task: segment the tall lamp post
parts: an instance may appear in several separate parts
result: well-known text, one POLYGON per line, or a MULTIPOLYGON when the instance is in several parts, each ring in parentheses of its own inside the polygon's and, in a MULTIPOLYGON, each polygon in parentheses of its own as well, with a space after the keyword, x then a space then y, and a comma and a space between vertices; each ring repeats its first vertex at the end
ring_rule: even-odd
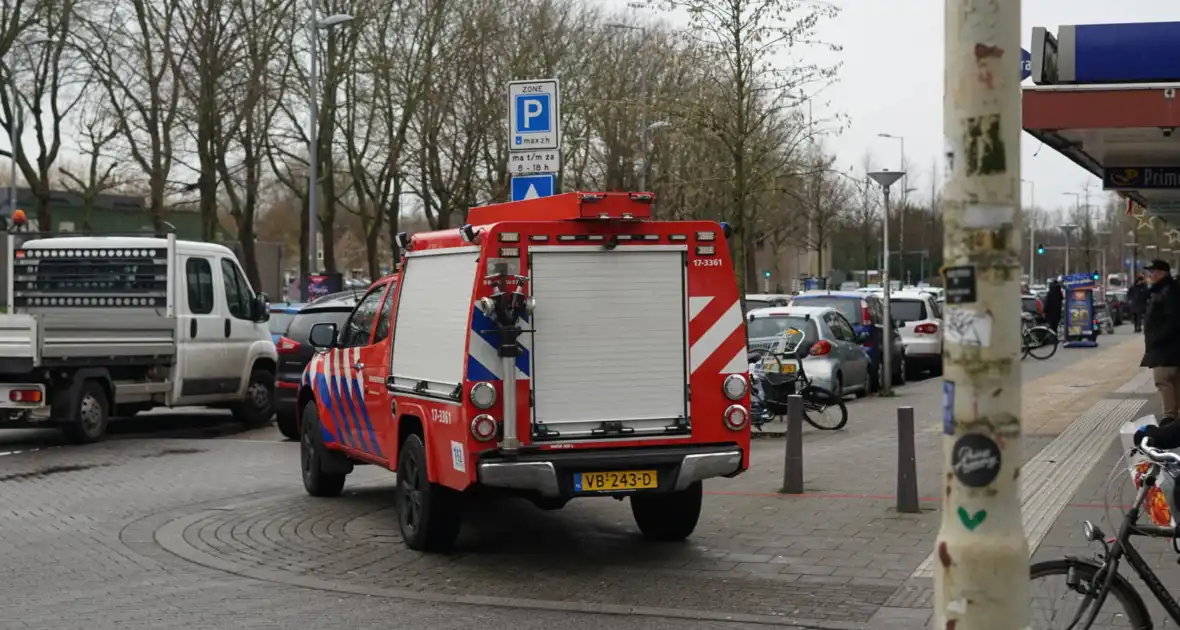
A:
POLYGON ((9 131, 11 167, 7 214, 10 215, 18 206, 17 195, 18 156, 20 155, 20 124, 22 116, 21 109, 14 71, 7 65, 0 61, 0 67, 4 70, 7 77, 7 87, 10 91, 12 102, 12 118, 9 122, 9 131))
MULTIPOLYGON (((308 274, 317 273, 318 261, 317 253, 318 203, 318 69, 319 43, 318 30, 327 29, 353 20, 354 16, 346 14, 334 14, 320 20, 316 19, 316 5, 314 0, 311 5, 311 17, 309 25, 311 52, 309 83, 310 129, 308 204, 308 274)), ((309 281, 305 278, 302 284, 303 301, 309 300, 309 281)))
POLYGON ((869 177, 881 186, 884 198, 884 216, 883 244, 885 264, 882 269, 883 301, 884 314, 882 348, 882 361, 880 391, 887 396, 891 390, 892 362, 891 364, 893 327, 891 316, 890 301, 891 289, 889 275, 889 227, 890 187, 905 175, 903 171, 893 171, 883 170, 868 173, 869 177))
POLYGON ((898 250, 900 254, 903 272, 905 268, 904 227, 905 203, 908 193, 915 190, 908 187, 908 176, 905 175, 905 140, 903 136, 886 133, 879 133, 878 137, 895 140, 899 142, 900 146, 899 163, 899 172, 903 172, 902 181, 902 206, 899 210, 899 245, 898 250))
MULTIPOLYGON (((1022 215, 1029 218, 1027 221, 1029 230, 1029 265, 1028 269, 1029 277, 1029 287, 1035 284, 1034 272, 1036 251, 1035 238, 1035 228, 1029 214, 1026 212, 1022 215)), ((1021 178, 1020 182, 1023 184, 1028 184, 1030 191, 1030 200, 1029 209, 1035 209, 1035 182, 1021 178)))
POLYGON ((1074 231, 1078 230, 1079 226, 1075 224, 1064 224, 1059 227, 1064 234, 1066 239, 1064 269, 1064 276, 1068 276, 1070 273, 1070 255, 1072 235, 1074 231))

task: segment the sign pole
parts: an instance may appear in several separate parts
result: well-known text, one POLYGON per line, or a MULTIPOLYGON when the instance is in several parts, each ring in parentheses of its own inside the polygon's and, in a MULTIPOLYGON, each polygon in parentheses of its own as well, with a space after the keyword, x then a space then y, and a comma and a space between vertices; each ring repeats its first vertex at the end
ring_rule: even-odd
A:
POLYGON ((935 546, 935 627, 962 630, 1027 630, 1029 626, 1029 551, 1023 528, 1017 479, 1021 464, 1020 279, 1020 181, 1021 97, 1018 74, 1010 69, 1020 51, 1021 0, 1002 0, 981 4, 966 0, 948 0, 945 21, 945 64, 944 135, 948 143, 949 176, 943 208, 945 218, 944 283, 947 288, 944 342, 944 493, 943 517, 935 546))

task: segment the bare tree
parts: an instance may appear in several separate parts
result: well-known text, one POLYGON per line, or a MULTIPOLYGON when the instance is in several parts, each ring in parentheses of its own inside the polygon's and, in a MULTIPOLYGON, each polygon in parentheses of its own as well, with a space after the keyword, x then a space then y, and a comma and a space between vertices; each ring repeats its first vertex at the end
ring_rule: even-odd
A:
POLYGON ((115 171, 119 164, 113 155, 107 152, 109 145, 118 138, 120 133, 118 121, 113 120, 111 115, 99 105, 91 108, 89 113, 81 121, 81 151, 88 161, 85 173, 78 172, 64 165, 58 168, 64 179, 64 187, 79 196, 83 202, 83 218, 81 228, 84 232, 91 230, 90 218, 99 196, 117 187, 120 183, 115 171))
MULTIPOLYGON (((35 201, 35 212, 40 229, 53 230, 50 208, 54 165, 59 156, 63 139, 63 123, 83 97, 90 78, 84 64, 80 64, 79 46, 85 46, 74 36, 74 22, 79 6, 72 0, 62 0, 46 4, 38 14, 38 19, 18 37, 14 51, 8 58, 15 60, 9 70, 17 79, 20 108, 29 113, 37 145, 37 153, 32 161, 27 151, 17 151, 16 159, 22 175, 32 191, 35 201)), ((6 90, 1 91, 6 119, 11 120, 15 116, 6 90)))
POLYGON ((178 52, 185 39, 177 35, 181 0, 126 0, 116 5, 112 13, 99 12, 81 21, 81 35, 88 42, 82 50, 107 97, 106 105, 118 122, 123 147, 147 179, 148 208, 156 229, 163 230, 167 211, 166 199, 170 191, 171 177, 177 161, 177 135, 179 126, 181 83, 178 77, 180 58, 178 52))

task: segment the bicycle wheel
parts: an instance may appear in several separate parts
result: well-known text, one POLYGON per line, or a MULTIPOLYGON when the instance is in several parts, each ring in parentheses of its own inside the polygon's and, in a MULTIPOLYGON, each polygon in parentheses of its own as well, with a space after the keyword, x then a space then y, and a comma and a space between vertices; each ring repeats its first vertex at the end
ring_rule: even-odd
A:
POLYGON ((848 419, 847 408, 844 402, 825 389, 810 385, 803 393, 804 407, 804 420, 813 427, 820 430, 839 430, 845 426, 848 419))
POLYGON ((1030 341, 1028 348, 1028 353, 1036 359, 1041 360, 1046 360, 1052 357, 1057 351, 1059 344, 1057 336, 1049 329, 1045 327, 1037 327, 1029 330, 1030 341))
POLYGON ((1115 579, 1092 626, 1085 626, 1085 622, 1092 612, 1091 607, 1095 604, 1100 584, 1094 585, 1097 570, 1093 565, 1064 559, 1036 563, 1030 567, 1030 589, 1031 599, 1030 630, 1072 630, 1125 629, 1144 630, 1151 627, 1150 615, 1141 597, 1126 581, 1115 579), (1041 587, 1049 587, 1051 582, 1053 587, 1048 594, 1041 587), (1054 582, 1057 577, 1065 578, 1054 582))

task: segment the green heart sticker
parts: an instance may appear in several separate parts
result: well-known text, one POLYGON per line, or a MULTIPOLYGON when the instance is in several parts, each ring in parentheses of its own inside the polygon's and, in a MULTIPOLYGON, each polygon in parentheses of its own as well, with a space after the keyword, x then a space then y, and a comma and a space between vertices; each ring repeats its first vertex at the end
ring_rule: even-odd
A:
POLYGON ((963 525, 970 531, 974 531, 986 520, 987 514, 986 510, 980 510, 970 515, 964 507, 958 507, 958 515, 963 525))

